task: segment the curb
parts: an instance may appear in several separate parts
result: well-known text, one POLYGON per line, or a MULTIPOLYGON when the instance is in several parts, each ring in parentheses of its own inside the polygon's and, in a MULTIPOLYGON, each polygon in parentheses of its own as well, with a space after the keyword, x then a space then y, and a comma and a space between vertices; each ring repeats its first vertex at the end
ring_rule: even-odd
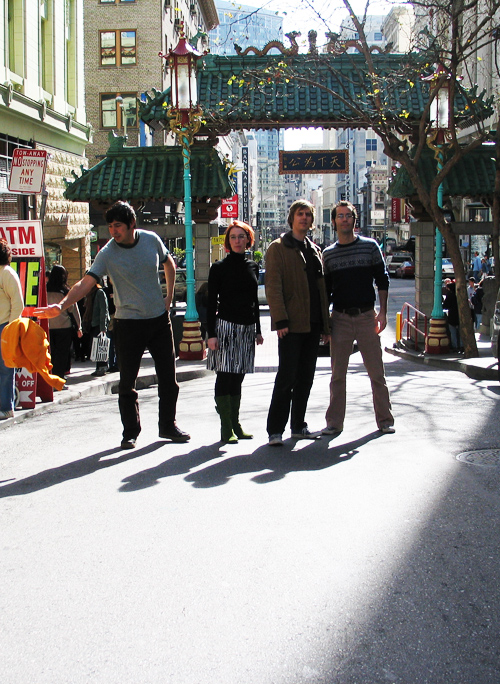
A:
MULTIPOLYGON (((37 404, 33 409, 15 410, 14 417, 0 422, 0 430, 12 425, 21 423, 37 415, 43 415, 56 405, 63 404, 85 397, 117 394, 119 381, 117 372, 108 378, 91 380, 83 385, 81 389, 77 389, 76 386, 69 385, 67 390, 56 392, 52 401, 37 404)), ((178 382, 183 382, 202 377, 212 372, 204 368, 197 369, 177 369, 176 377, 178 382)), ((157 383, 157 375, 148 368, 139 373, 136 383, 136 389, 146 389, 157 383)))
POLYGON ((396 347, 385 347, 385 352, 404 359, 423 364, 441 368, 447 370, 452 370, 462 372, 472 379, 479 380, 488 380, 499 381, 498 361, 493 357, 479 358, 472 359, 446 358, 435 356, 396 347))

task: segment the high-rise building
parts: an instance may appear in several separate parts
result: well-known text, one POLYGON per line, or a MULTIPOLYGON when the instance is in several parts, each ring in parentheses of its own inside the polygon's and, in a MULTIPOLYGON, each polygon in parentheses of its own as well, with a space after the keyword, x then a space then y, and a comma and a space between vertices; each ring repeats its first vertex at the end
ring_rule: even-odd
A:
MULTIPOLYGON (((257 226, 257 247, 264 247, 282 231, 286 223, 285 205, 284 178, 279 175, 279 150, 284 148, 284 130, 252 130, 251 137, 257 141, 257 158, 248 157, 250 165, 256 168, 256 182, 251 189, 253 199, 252 206, 256 207, 256 214, 251 221, 257 226)), ((282 40, 283 34, 282 19, 273 12, 241 4, 235 5, 224 0, 217 0, 216 5, 220 22, 219 26, 209 33, 211 52, 218 54, 234 54, 234 42, 243 49, 251 46, 261 49, 272 40, 282 40)))

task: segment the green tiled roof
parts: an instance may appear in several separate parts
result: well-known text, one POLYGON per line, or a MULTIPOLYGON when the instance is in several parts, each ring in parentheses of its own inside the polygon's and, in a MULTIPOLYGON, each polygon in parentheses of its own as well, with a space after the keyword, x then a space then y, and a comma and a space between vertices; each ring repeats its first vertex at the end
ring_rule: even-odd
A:
MULTIPOLYGON (((445 196, 477 198, 492 196, 494 188, 495 176, 494 146, 483 145, 466 155, 452 168, 443 181, 443 192, 445 196)), ((398 171, 394 179, 389 185, 388 194, 393 197, 400 198, 409 198, 417 194, 406 170, 401 167, 398 171)), ((424 149, 418 164, 418 172, 428 191, 433 178, 437 172, 437 163, 434 157, 434 153, 430 148, 424 149)))
MULTIPOLYGON (((348 101, 361 103, 363 107, 370 107, 369 93, 373 88, 367 74, 366 61, 362 54, 273 56, 225 56, 208 54, 198 61, 198 100, 204 112, 209 127, 217 128, 217 123, 232 129, 245 128, 262 128, 304 126, 340 127, 347 124, 351 127, 368 125, 341 99, 323 89, 301 80, 301 76, 325 85, 334 93, 344 94, 348 101), (280 62, 286 62, 294 74, 288 82, 269 76, 269 81, 261 76, 266 68, 271 68, 271 75, 280 62)), ((404 111, 408 114, 405 121, 419 120, 427 100, 428 84, 419 78, 413 84, 402 73, 403 55, 373 54, 373 58, 380 80, 378 87, 386 101, 388 114, 392 114, 395 120, 402 120, 399 115, 404 111)), ((145 103, 140 104, 140 116, 147 123, 154 121, 166 121, 166 110, 162 103, 169 103, 170 91, 156 92, 145 103)), ((463 95, 458 94, 455 101, 456 117, 464 121, 470 117, 470 110, 462 113, 466 102, 463 95)), ((483 100, 478 97, 478 108, 484 107, 483 100)))
MULTIPOLYGON (((98 201, 108 203, 121 199, 134 200, 138 199, 146 201, 153 200, 180 201, 184 200, 183 165, 182 151, 180 147, 157 146, 153 147, 123 147, 124 138, 117 137, 113 141, 104 159, 89 170, 83 170, 80 177, 68 184, 64 194, 67 199, 74 201, 98 201)), ((194 145, 191 149, 191 182, 193 198, 227 198, 233 196, 234 192, 223 163, 215 149, 211 147, 194 145)))

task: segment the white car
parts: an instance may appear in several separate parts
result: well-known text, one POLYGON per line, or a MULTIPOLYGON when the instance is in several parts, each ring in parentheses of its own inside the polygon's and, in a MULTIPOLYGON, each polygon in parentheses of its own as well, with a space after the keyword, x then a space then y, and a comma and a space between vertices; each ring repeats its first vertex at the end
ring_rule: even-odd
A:
POLYGON ((267 302, 265 290, 265 270, 259 270, 258 293, 258 300, 260 305, 267 305, 267 302))
POLYGON ((442 274, 443 278, 453 278, 454 276, 454 269, 452 261, 450 258, 443 258, 442 261, 442 274))

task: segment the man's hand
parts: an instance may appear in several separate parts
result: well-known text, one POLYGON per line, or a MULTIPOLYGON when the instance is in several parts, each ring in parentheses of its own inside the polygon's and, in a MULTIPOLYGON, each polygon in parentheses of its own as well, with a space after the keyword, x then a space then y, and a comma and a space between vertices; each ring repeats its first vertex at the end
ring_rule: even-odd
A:
POLYGON ((287 327, 285 328, 284 328, 277 330, 277 334, 280 339, 285 337, 288 333, 289 332, 289 328, 287 327))
POLYGON ((376 324, 376 330, 377 334, 379 334, 386 328, 387 324, 387 314, 384 312, 379 311, 375 318, 376 324))
POLYGON ((33 315, 41 319, 49 319, 54 318, 60 315, 62 311, 61 304, 53 304, 46 307, 34 308, 33 315))
POLYGON ((257 334, 256 337, 256 344, 258 345, 262 345, 264 341, 264 339, 262 335, 261 334, 257 334))
POLYGON ((321 338, 322 344, 326 345, 327 344, 330 342, 331 335, 327 334, 321 334, 321 338))

